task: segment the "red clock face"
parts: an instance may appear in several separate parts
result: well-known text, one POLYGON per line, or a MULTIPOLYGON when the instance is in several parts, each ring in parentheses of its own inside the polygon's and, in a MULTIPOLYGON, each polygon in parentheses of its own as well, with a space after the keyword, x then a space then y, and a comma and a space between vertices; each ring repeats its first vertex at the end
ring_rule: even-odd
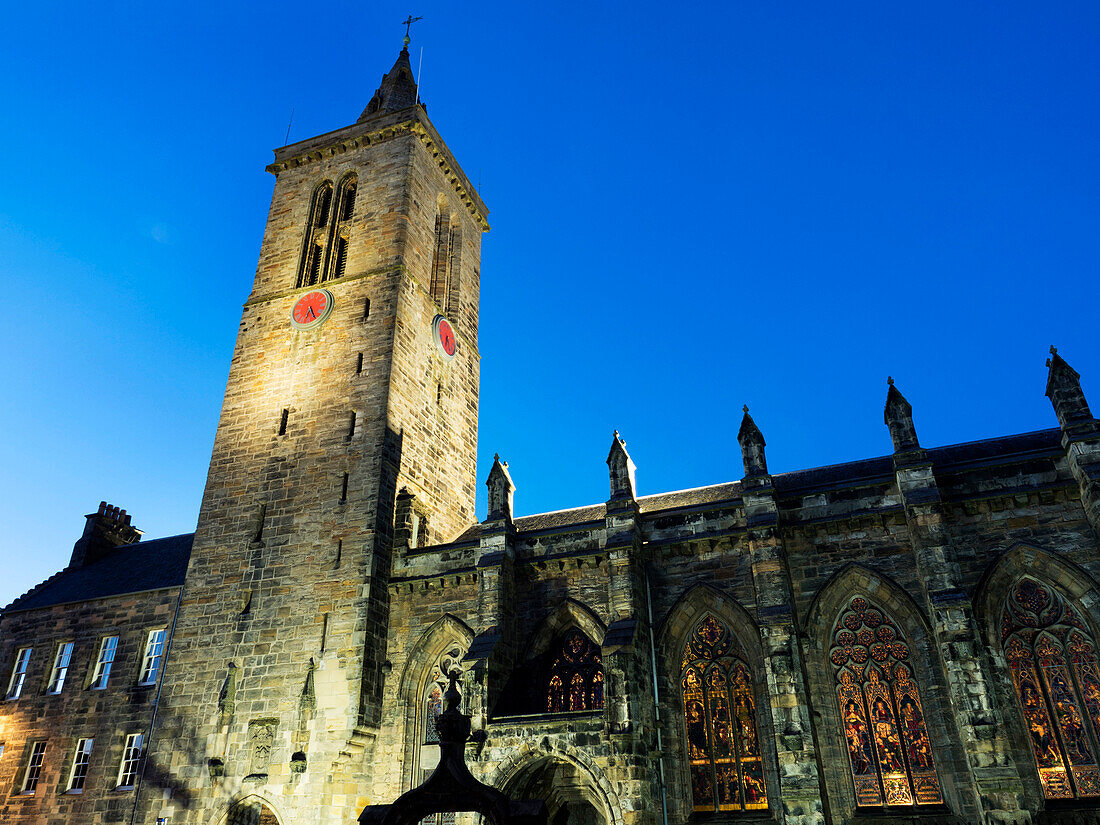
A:
POLYGON ((456 349, 456 344, 454 334, 449 322, 444 319, 441 321, 439 329, 440 340, 440 344, 445 353, 449 356, 453 356, 456 349))
POLYGON ((319 324, 326 318, 332 309, 333 302, 332 295, 326 290, 314 290, 302 296, 295 304, 292 311, 292 323, 299 328, 310 328, 319 324))
POLYGON ((452 358, 455 354, 457 347, 456 339, 452 326, 444 317, 440 315, 435 318, 433 326, 436 343, 444 357, 448 359, 452 358))

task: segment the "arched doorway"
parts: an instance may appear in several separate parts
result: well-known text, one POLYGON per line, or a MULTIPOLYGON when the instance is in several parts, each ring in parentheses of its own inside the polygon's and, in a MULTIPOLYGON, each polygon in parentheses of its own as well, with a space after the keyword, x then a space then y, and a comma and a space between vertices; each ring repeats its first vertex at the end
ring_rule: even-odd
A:
POLYGON ((609 825, 611 821, 602 796, 587 771, 572 762, 559 758, 548 756, 524 766, 505 783, 504 793, 514 799, 542 799, 547 807, 550 825, 609 825))
POLYGON ((272 810, 266 805, 256 800, 244 800, 234 805, 228 813, 225 821, 226 825, 280 825, 279 821, 272 810))

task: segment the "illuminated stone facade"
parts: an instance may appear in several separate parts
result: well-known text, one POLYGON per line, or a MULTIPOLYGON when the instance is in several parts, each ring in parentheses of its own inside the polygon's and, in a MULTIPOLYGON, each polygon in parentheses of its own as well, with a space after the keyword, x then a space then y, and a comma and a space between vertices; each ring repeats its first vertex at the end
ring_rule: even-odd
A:
MULTIPOLYGON (((555 824, 652 825, 761 819, 793 824, 880 822, 1096 822, 1100 673, 1094 643, 1100 630, 1100 428, 1085 403, 1077 373, 1052 354, 1047 384, 1058 428, 930 450, 919 445, 910 405, 893 385, 886 394, 885 422, 894 450, 887 456, 771 476, 765 460, 765 440, 746 409, 738 435, 744 466, 729 473, 741 480, 682 492, 637 496, 634 466, 619 435, 612 437, 608 500, 588 507, 524 517, 514 514, 511 473, 498 459, 488 473, 488 518, 475 524, 480 238, 488 213, 418 103, 405 52, 355 125, 282 148, 271 167, 276 183, 253 290, 245 306, 184 588, 137 595, 120 583, 109 596, 122 612, 103 617, 100 602, 41 604, 19 601, 4 612, 0 656, 14 668, 18 650, 51 650, 70 636, 82 680, 94 668, 96 630, 70 631, 74 622, 118 626, 128 639, 127 668, 139 667, 134 640, 170 612, 173 631, 155 717, 146 705, 122 719, 116 704, 88 704, 86 684, 62 698, 27 694, 4 704, 1 760, 5 822, 351 823, 366 804, 385 803, 420 782, 438 757, 432 723, 450 671, 460 671, 474 735, 466 754, 476 777, 519 797, 545 797, 555 824), (60 791, 61 753, 84 734, 45 708, 75 707, 119 752, 95 753, 79 808, 60 791), (141 722, 149 739, 137 790, 115 788, 127 726, 141 722), (19 792, 36 741, 47 738, 41 793, 19 792), (294 326, 292 307, 316 290, 328 290, 322 303, 306 305, 294 326), (437 320, 443 315, 453 328, 453 356, 437 320), (332 309, 318 324, 308 307, 332 309)), ((48 680, 46 658, 33 659, 33 683, 48 680)))

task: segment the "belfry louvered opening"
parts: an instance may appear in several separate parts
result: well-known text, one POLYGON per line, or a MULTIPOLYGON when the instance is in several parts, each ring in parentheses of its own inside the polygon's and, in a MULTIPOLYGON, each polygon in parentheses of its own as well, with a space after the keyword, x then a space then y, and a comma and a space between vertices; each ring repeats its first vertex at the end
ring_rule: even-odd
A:
POLYGON ((336 188, 330 180, 322 181, 315 190, 312 198, 296 284, 298 288, 312 286, 343 277, 348 272, 350 235, 349 221, 354 213, 357 191, 357 177, 353 172, 343 177, 336 188))

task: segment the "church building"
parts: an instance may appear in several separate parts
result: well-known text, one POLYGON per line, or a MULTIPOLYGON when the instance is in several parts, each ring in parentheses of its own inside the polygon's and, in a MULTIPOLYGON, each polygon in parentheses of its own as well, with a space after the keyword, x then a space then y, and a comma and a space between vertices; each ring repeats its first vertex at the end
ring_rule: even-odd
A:
MULTIPOLYGON (((465 756, 474 776, 514 797, 545 800, 553 825, 686 825, 692 823, 1050 825, 1100 821, 1100 432, 1075 371, 1052 347, 1044 388, 1054 411, 1049 429, 951 446, 923 447, 910 403, 893 383, 886 388, 882 456, 780 474, 769 473, 763 432, 745 408, 736 437, 744 459, 725 484, 639 497, 627 444, 617 432, 608 439, 606 500, 575 509, 520 516, 510 467, 498 457, 486 474, 488 516, 476 521, 481 247, 489 212, 420 102, 406 47, 352 125, 275 150, 273 195, 251 293, 245 302, 195 534, 144 540, 126 512, 105 502, 88 519, 67 567, 2 610, 0 627, 0 822, 18 824, 352 825, 366 805, 390 802, 428 776, 440 757, 435 726, 450 673, 458 671, 463 710, 473 721, 465 756)), ((473 824, 473 814, 432 816, 425 825, 473 824)))

